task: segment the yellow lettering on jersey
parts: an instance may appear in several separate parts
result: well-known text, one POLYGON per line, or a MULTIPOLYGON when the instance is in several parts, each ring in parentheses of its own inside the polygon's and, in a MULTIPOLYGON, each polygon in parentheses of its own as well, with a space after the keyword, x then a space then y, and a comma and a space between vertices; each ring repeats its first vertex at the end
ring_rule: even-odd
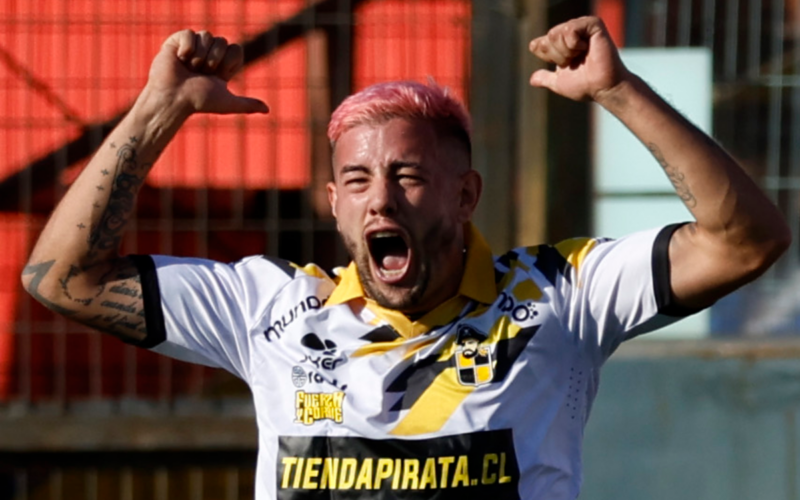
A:
POLYGON ((499 483, 504 484, 508 483, 512 481, 512 477, 505 474, 505 470, 506 466, 506 453, 500 453, 500 476, 499 483))
POLYGON ((399 485, 401 470, 402 459, 397 458, 399 459, 395 459, 394 472, 392 482, 392 489, 395 490, 399 488, 399 485))
POLYGON ((322 475, 320 481, 320 489, 336 489, 337 475, 339 464, 339 458, 335 458, 325 457, 323 464, 322 475))
POLYGON ((297 463, 298 459, 295 457, 285 457, 281 460, 284 467, 282 478, 281 488, 285 489, 289 487, 291 477, 291 473, 292 469, 297 463))
POLYGON ((455 472, 452 483, 452 488, 458 487, 460 483, 463 486, 470 486, 468 463, 468 457, 465 455, 459 455, 457 464, 455 472))
POLYGON ((373 458, 367 458, 363 460, 355 485, 355 490, 364 489, 372 489, 373 473, 373 458))
POLYGON ((298 458, 297 466, 295 470, 294 479, 292 487, 295 489, 299 489, 303 475, 302 475, 304 460, 304 458, 298 458))
POLYGON ((296 415, 295 422, 310 425, 320 420, 331 420, 337 423, 343 423, 343 405, 345 393, 341 391, 333 393, 308 393, 304 391, 296 391, 296 415))
POLYGON ((486 485, 494 484, 497 479, 497 474, 493 473, 489 474, 490 464, 496 465, 498 462, 498 458, 497 454, 489 453, 484 456, 482 473, 481 484, 486 485))
POLYGON ((354 458, 343 458, 341 462, 341 466, 339 480, 338 489, 350 489, 354 485, 356 477, 356 472, 358 464, 357 460, 354 458))
POLYGON ((418 489, 419 481, 418 473, 419 473, 419 459, 403 459, 403 476, 401 489, 418 489))
POLYGON ((322 462, 322 458, 316 457, 312 458, 308 458, 306 461, 305 471, 303 477, 302 489, 316 489, 318 486, 317 482, 314 479, 319 476, 319 471, 317 468, 322 462))
POLYGON ((431 457, 426 459, 422 474, 422 477, 420 485, 420 489, 426 489, 426 487, 432 489, 437 489, 436 470, 436 459, 431 457))
POLYGON ((443 489, 448 487, 448 478, 450 465, 455 462, 455 456, 442 456, 444 457, 439 457, 438 462, 442 467, 441 471, 440 484, 442 489, 443 489))
POLYGON ((382 481, 392 476, 394 469, 394 461, 389 458, 379 458, 377 463, 374 484, 374 489, 380 489, 382 481))

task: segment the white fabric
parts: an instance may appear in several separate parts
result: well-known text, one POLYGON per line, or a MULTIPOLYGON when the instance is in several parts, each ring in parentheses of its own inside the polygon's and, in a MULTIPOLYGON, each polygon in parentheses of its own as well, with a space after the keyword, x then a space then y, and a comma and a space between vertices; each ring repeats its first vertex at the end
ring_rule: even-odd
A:
MULTIPOLYGON (((658 228, 613 241, 600 240, 577 267, 565 265, 563 274, 544 261, 555 255, 554 246, 514 250, 509 268, 499 260, 495 269, 513 274, 495 303, 489 306, 470 305, 457 320, 412 340, 400 340, 376 353, 364 354, 363 347, 377 344, 361 338, 381 325, 367 309, 355 310, 347 304, 318 308, 335 288, 333 281, 295 271, 292 277, 285 269, 262 257, 251 257, 231 266, 202 260, 155 256, 167 340, 153 350, 177 358, 227 369, 249 383, 254 397, 260 436, 256 499, 305 498, 303 487, 320 483, 321 464, 308 461, 303 478, 290 466, 289 445, 280 451, 281 436, 328 436, 418 440, 510 428, 520 475, 517 488, 521 499, 575 499, 581 484, 581 446, 583 430, 598 387, 600 367, 621 342, 660 323, 654 291, 651 257, 658 228), (457 365, 457 333, 465 325, 489 337, 485 345, 493 368, 479 372, 457 365), (414 419, 414 411, 431 411, 432 419, 422 419, 421 434, 397 432, 414 419), (413 371, 433 375, 411 380, 403 391, 390 390, 400 377, 413 371), (297 401, 303 394, 325 394, 326 401, 312 408, 297 401), (542 295, 535 300, 519 299, 516 294, 538 288, 542 295), (490 372, 491 381, 469 385, 470 372, 478 379, 490 372), (435 407, 425 409, 427 392, 438 395, 435 407), (312 422, 296 422, 305 407, 312 422), (518 348, 520 353, 510 362, 503 355, 518 348), (398 401, 407 401, 409 407, 397 410, 398 401), (442 424, 425 423, 444 415, 442 424), (315 336, 320 342, 316 348, 308 347, 315 336), (423 393, 415 401, 412 386, 423 393), (341 404, 330 401, 343 392, 341 404), (531 332, 532 338, 520 343, 531 332)), ((500 477, 497 456, 486 453, 471 457, 470 478, 482 486, 500 477)), ((375 482, 380 467, 414 466, 376 458, 365 472, 375 482)), ((454 483, 441 467, 448 459, 439 457, 437 480, 454 483)), ((374 491, 364 491, 364 498, 387 498, 374 491)), ((392 489, 389 477, 378 486, 392 489)), ((469 486, 457 485, 468 496, 469 486)), ((417 483, 409 475, 408 488, 417 483)))

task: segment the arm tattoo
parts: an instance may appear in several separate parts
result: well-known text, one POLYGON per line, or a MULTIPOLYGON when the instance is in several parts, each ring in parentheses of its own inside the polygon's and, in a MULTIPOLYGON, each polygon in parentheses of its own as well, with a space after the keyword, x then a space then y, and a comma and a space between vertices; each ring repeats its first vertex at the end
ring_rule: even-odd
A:
POLYGON ((664 170, 675 189, 679 197, 689 209, 694 208, 697 204, 697 200, 685 180, 685 175, 676 167, 668 163, 658 147, 655 143, 648 143, 647 148, 664 170))
POLYGON ((98 253, 105 252, 118 248, 126 225, 134 209, 135 198, 139 188, 143 182, 150 165, 140 163, 137 157, 137 152, 133 145, 137 142, 135 137, 131 137, 131 143, 120 146, 117 150, 117 164, 107 205, 104 210, 97 225, 93 229, 88 240, 90 262, 98 258, 98 253))
POLYGON ((59 314, 66 316, 70 316, 76 313, 77 311, 65 308, 50 301, 41 295, 39 288, 41 281, 48 273, 56 261, 51 259, 50 261, 27 265, 23 270, 22 276, 30 275, 34 275, 28 287, 28 292, 39 302, 49 309, 59 314))

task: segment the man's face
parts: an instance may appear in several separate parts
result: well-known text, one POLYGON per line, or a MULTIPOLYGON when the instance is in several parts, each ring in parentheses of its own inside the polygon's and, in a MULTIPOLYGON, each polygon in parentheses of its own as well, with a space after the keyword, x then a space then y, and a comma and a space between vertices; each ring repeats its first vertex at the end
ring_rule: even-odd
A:
POLYGON ((481 182, 478 173, 469 169, 467 152, 452 140, 442 139, 430 122, 397 118, 378 124, 361 125, 344 132, 337 142, 333 156, 334 182, 328 185, 329 199, 346 247, 356 264, 365 293, 381 305, 410 314, 420 314, 428 311, 456 293, 463 273, 464 223, 469 220, 480 195, 481 182))

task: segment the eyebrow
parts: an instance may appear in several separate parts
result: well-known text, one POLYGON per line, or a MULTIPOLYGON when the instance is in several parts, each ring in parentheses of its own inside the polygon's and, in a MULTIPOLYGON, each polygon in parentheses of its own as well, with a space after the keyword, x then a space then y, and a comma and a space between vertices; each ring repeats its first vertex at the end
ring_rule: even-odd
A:
POLYGON ((414 168, 420 170, 424 169, 423 168, 421 163, 409 161, 394 161, 390 163, 390 170, 398 170, 402 168, 414 168))
MULTIPOLYGON (((392 172, 403 168, 413 168, 419 170, 423 170, 423 165, 417 162, 397 160, 390 163, 389 167, 392 172)), ((344 175, 350 173, 363 173, 370 174, 370 169, 363 165, 344 165, 340 171, 340 175, 344 175)))
POLYGON ((345 165, 340 171, 340 175, 342 175, 353 172, 369 173, 369 169, 365 166, 361 165, 345 165))

